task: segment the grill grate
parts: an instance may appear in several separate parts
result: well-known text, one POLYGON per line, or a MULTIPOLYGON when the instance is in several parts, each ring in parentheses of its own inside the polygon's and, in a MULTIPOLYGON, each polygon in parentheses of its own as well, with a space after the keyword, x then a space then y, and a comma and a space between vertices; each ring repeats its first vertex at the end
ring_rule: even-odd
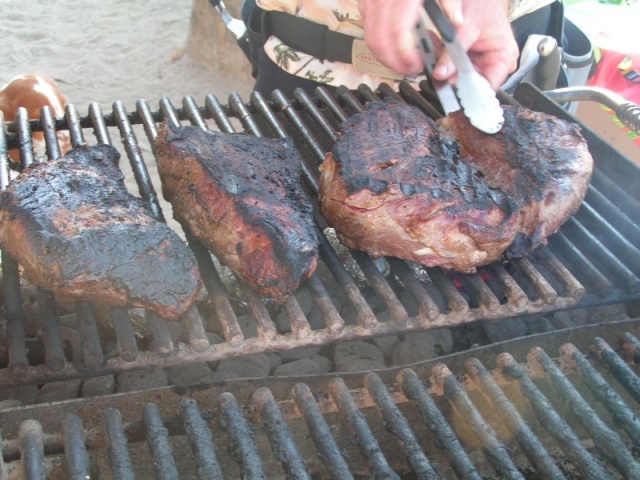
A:
MULTIPOLYGON (((640 227, 631 220, 640 218, 640 200, 633 186, 639 173, 627 159, 586 131, 597 165, 585 204, 549 242, 525 259, 504 264, 495 263, 472 275, 450 275, 439 269, 423 268, 417 273, 413 266, 395 259, 384 260, 391 274, 381 273, 381 264, 362 254, 350 252, 366 282, 361 282, 349 269, 328 238, 320 234, 321 269, 299 290, 310 295, 323 323, 315 327, 295 295, 284 306, 292 332, 277 331, 275 317, 279 313, 241 283, 241 303, 225 282, 225 273, 200 243, 185 235, 198 260, 208 295, 206 299, 221 327, 224 343, 211 345, 206 333, 213 329, 197 307, 193 307, 180 319, 188 340, 174 345, 166 320, 147 312, 144 322, 154 341, 149 346, 137 341, 130 312, 125 308, 110 308, 110 316, 117 339, 116 356, 104 351, 104 341, 91 304, 75 304, 76 325, 81 340, 67 349, 53 294, 41 289, 37 291, 39 328, 45 353, 45 361, 31 366, 27 356, 25 316, 21 302, 18 264, 2 252, 3 286, 7 325, 8 368, 0 369, 0 387, 101 375, 150 366, 165 367, 189 362, 212 361, 235 356, 281 350, 461 324, 488 319, 492 320, 640 299, 640 227), (237 318, 250 314, 256 326, 257 336, 247 336, 237 318), (356 312, 353 320, 346 318, 344 305, 356 312), (383 307, 373 306, 371 298, 382 299, 383 307)), ((144 159, 138 135, 142 129, 150 145, 157 134, 157 123, 164 120, 189 123, 226 132, 243 131, 256 136, 292 137, 304 160, 304 170, 311 191, 318 191, 318 165, 335 140, 339 123, 353 113, 363 110, 365 102, 393 98, 411 103, 434 115, 439 114, 427 100, 429 91, 417 92, 404 84, 398 93, 383 85, 375 92, 363 86, 356 93, 341 88, 334 97, 321 87, 313 98, 300 90, 289 100, 276 90, 269 102, 255 91, 247 104, 234 92, 224 106, 211 94, 200 108, 191 97, 185 97, 181 108, 176 108, 164 97, 155 112, 144 99, 137 102, 135 112, 128 112, 121 102, 114 102, 112 112, 105 115, 97 104, 90 104, 88 116, 81 116, 73 105, 68 105, 64 119, 54 119, 46 108, 40 121, 28 121, 24 112, 0 134, 0 187, 6 188, 9 181, 7 148, 20 147, 23 168, 34 162, 30 131, 44 130, 49 159, 60 156, 55 131, 68 128, 73 146, 84 144, 92 135, 97 143, 112 143, 111 134, 116 127, 140 194, 156 219, 167 220, 149 171, 156 165, 144 159)), ((520 101, 531 108, 546 109, 561 117, 568 114, 538 93, 525 90, 520 101)), ((316 216, 318 230, 326 226, 320 216, 316 216)))
POLYGON ((1 444, 4 458, 0 470, 8 476, 22 468, 28 480, 56 475, 67 478, 86 478, 99 469, 100 478, 137 478, 155 473, 156 478, 282 478, 293 479, 330 478, 425 479, 448 478, 507 478, 584 479, 640 478, 640 467, 631 450, 639 441, 638 403, 632 385, 640 379, 599 335, 626 343, 636 342, 640 319, 565 331, 565 335, 578 343, 564 343, 553 333, 503 343, 500 349, 513 350, 494 357, 496 348, 484 348, 447 357, 406 368, 351 375, 271 380, 268 387, 233 381, 223 387, 209 386, 194 390, 164 389, 1 411, 4 439, 1 444), (528 348, 535 342, 559 348, 559 356, 553 359, 541 347, 528 348), (609 355, 626 368, 608 369, 603 358, 609 355), (525 363, 518 363, 515 357, 528 351, 525 363), (453 365, 462 366, 464 373, 453 374, 453 365), (490 371, 484 366, 490 362, 496 367, 490 371), (591 348, 597 355, 581 353, 591 348))

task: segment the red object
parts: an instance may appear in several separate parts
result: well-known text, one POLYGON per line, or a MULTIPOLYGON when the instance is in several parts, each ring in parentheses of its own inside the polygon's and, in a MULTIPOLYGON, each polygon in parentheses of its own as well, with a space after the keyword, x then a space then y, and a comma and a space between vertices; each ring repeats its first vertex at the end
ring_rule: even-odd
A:
MULTIPOLYGON (((602 57, 598 63, 595 74, 589 79, 588 84, 592 86, 602 87, 608 90, 619 94, 627 100, 636 104, 640 104, 640 54, 626 54, 605 50, 601 50, 602 57)), ((640 136, 630 131, 620 123, 621 128, 628 132, 636 145, 640 146, 640 136)))

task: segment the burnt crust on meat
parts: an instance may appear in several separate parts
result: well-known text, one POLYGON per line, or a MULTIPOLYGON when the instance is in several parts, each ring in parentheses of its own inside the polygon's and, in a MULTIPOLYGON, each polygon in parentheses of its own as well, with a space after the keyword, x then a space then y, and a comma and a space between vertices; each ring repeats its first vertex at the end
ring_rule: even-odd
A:
POLYGON ((393 256, 427 265, 472 272, 479 266, 501 259, 506 252, 508 258, 522 257, 545 240, 580 206, 594 165, 585 143, 576 126, 520 107, 505 107, 505 126, 497 135, 487 135, 473 128, 460 111, 435 123, 416 108, 405 104, 391 101, 369 103, 366 112, 355 114, 342 124, 338 140, 321 167, 320 190, 321 213, 348 247, 369 252, 373 256, 393 256))
POLYGON ((123 175, 118 167, 119 153, 109 144, 73 149, 60 159, 32 166, 20 174, 0 195, 0 237, 2 248, 24 267, 25 273, 34 284, 51 290, 63 301, 93 301, 108 305, 138 307, 150 310, 169 320, 177 319, 195 300, 200 286, 200 279, 195 257, 183 241, 165 224, 148 215, 143 201, 127 193, 123 175))
POLYGON ((488 183, 493 186, 501 186, 521 208, 518 234, 505 253, 508 259, 521 258, 546 241, 549 236, 556 232, 565 221, 578 210, 585 196, 593 169, 593 160, 578 125, 541 112, 537 112, 518 106, 504 106, 505 124, 496 135, 489 135, 471 127, 469 120, 460 112, 456 112, 442 119, 439 124, 443 132, 458 142, 462 156, 469 159, 483 172, 488 183))
POLYGON ((277 302, 283 302, 316 268, 318 256, 318 244, 311 200, 303 186, 301 161, 292 141, 261 138, 245 134, 233 134, 208 131, 192 126, 179 127, 165 122, 160 127, 155 147, 164 196, 172 204, 175 218, 226 265, 264 298, 277 302))

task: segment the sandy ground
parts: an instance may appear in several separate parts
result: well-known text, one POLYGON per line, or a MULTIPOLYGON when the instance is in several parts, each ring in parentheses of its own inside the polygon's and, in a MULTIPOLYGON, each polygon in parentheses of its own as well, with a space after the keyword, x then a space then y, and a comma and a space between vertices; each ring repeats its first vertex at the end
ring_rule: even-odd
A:
MULTIPOLYGON (((114 100, 122 101, 127 111, 135 111, 137 99, 147 99, 152 110, 156 110, 161 97, 168 97, 174 106, 179 107, 184 96, 191 95, 201 107, 208 93, 217 96, 221 103, 226 103, 230 93, 237 92, 247 102, 253 83, 251 76, 232 76, 200 65, 187 54, 185 49, 189 29, 192 3, 188 0, 85 0, 0 0, 0 87, 16 76, 27 73, 41 73, 54 79, 69 102, 76 106, 81 116, 87 115, 90 103, 97 102, 105 114, 111 111, 114 100)), ((162 200, 160 183, 148 140, 141 126, 135 126, 134 131, 167 220, 177 231, 181 230, 171 219, 170 206, 162 200)), ((130 193, 138 194, 134 178, 127 161, 121 161, 130 193)), ((117 129, 111 128, 110 133, 113 144, 125 155, 117 129)), ((85 130, 85 140, 90 144, 96 143, 90 130, 85 130)), ((229 54, 238 56, 239 61, 246 61, 239 48, 229 54)))
MULTIPOLYGON (((191 95, 200 103, 208 92, 225 99, 233 90, 246 98, 253 84, 250 76, 242 78, 229 77, 199 65, 184 53, 191 12, 191 1, 187 0, 85 0, 1 0, 0 5, 0 86, 18 74, 37 72, 45 74, 55 79, 70 103, 77 105, 81 114, 86 114, 89 102, 97 102, 108 111, 115 100, 121 100, 129 111, 134 109, 136 99, 145 98, 154 108, 161 97, 166 96, 177 106, 184 95, 191 95)), ((241 55, 239 48, 230 54, 241 55)))

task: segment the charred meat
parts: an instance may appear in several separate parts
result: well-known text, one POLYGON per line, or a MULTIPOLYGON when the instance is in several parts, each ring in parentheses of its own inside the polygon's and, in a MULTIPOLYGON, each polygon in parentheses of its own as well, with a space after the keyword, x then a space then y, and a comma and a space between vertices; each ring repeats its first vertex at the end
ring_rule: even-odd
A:
POLYGON ((164 196, 173 206, 174 216, 184 227, 237 275, 262 296, 280 303, 315 271, 318 255, 318 240, 315 233, 312 202, 305 191, 302 179, 301 161, 291 141, 260 138, 244 134, 230 134, 208 131, 192 126, 180 127, 165 123, 160 128, 155 147, 164 196))
POLYGON ((320 192, 320 212, 336 230, 342 242, 349 247, 368 252, 374 256, 392 256, 431 266, 439 266, 463 272, 473 272, 477 267, 500 259, 505 252, 512 257, 524 256, 551 235, 579 206, 584 197, 592 168, 592 160, 577 129, 565 122, 520 108, 507 108, 505 127, 495 136, 483 134, 472 127, 462 114, 456 114, 437 125, 414 107, 399 103, 381 102, 369 105, 368 110, 353 116, 342 125, 340 137, 321 167, 320 192), (552 135, 551 129, 554 122, 557 126, 552 135))
POLYGON ((578 125, 557 118, 548 114, 532 111, 523 107, 504 107, 505 123, 501 131, 494 135, 488 135, 472 127, 468 119, 460 112, 456 112, 442 119, 439 124, 444 133, 457 140, 462 157, 473 163, 483 174, 488 186, 504 189, 520 207, 520 217, 517 236, 506 252, 507 258, 521 258, 543 243, 572 215, 576 212, 584 199, 593 169, 593 160, 578 125))
POLYGON ((111 305, 137 307, 148 309, 167 319, 176 319, 194 302, 200 287, 200 277, 194 256, 179 236, 163 223, 156 220, 147 213, 143 201, 127 193, 122 173, 118 167, 119 153, 109 144, 74 149, 58 160, 32 166, 20 174, 0 195, 0 239, 3 249, 22 265, 27 276, 34 284, 51 290, 63 301, 90 301, 111 305))

